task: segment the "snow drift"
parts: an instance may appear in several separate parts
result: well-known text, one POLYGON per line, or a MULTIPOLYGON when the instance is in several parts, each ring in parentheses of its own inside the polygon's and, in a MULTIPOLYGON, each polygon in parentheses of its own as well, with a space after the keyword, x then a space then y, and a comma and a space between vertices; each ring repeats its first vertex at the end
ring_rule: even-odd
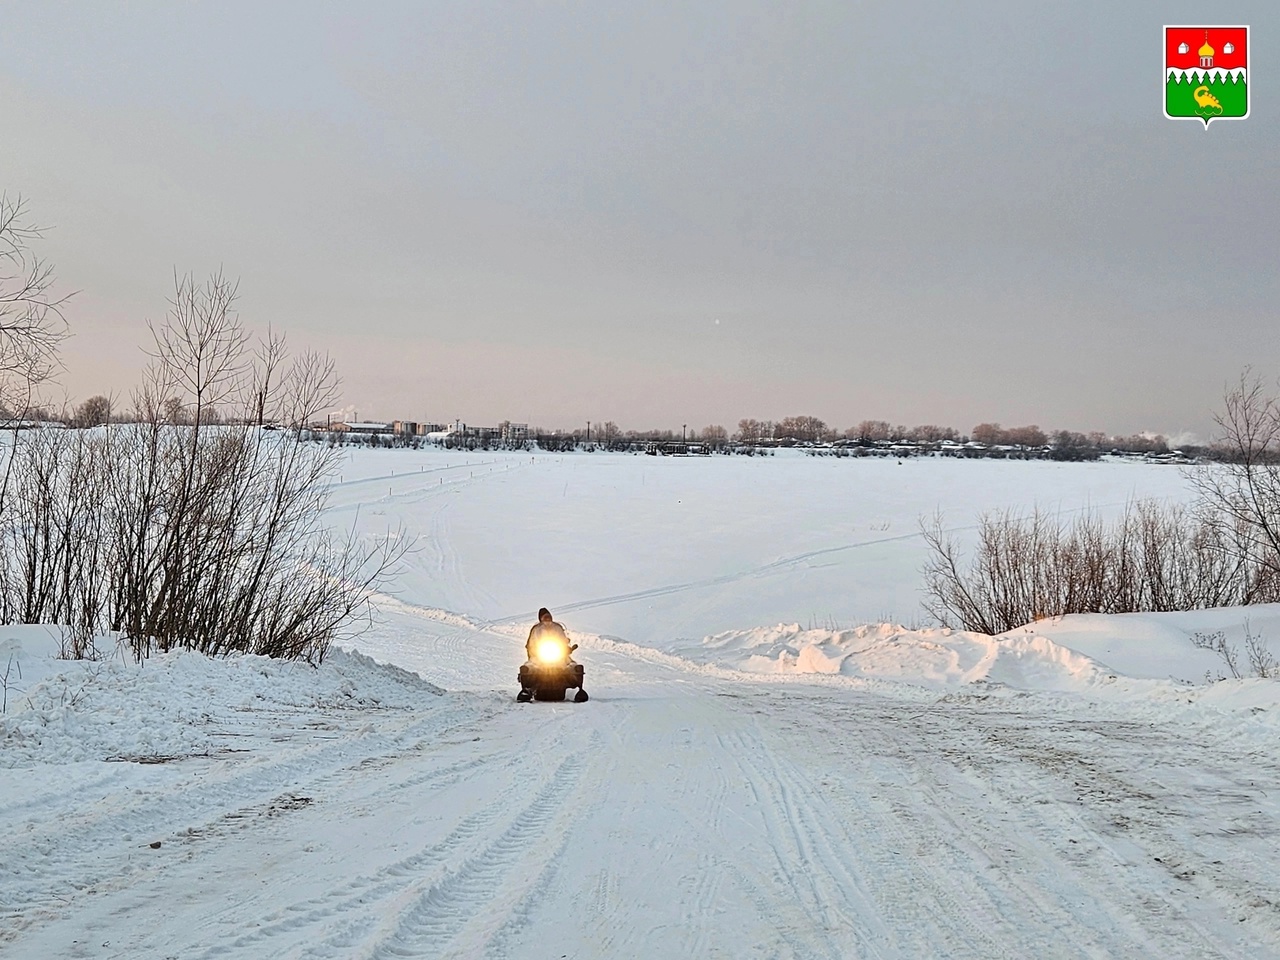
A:
MULTIPOLYGON (((886 680, 947 690, 974 683, 999 684, 1022 691, 1084 692, 1113 687, 1117 680, 1168 682, 1180 686, 1230 678, 1222 658, 1194 641, 1220 631, 1229 645, 1241 648, 1246 630, 1263 639, 1280 638, 1280 604, 1176 613, 1069 616, 1040 621, 997 636, 945 628, 912 629, 888 623, 845 629, 806 629, 795 623, 720 632, 698 641, 680 643, 673 652, 696 663, 765 676, 835 675, 868 680, 886 680)), ((1119 686, 1133 693, 1151 689, 1151 684, 1123 683, 1119 686)))
POLYGON ((280 720, 292 716, 302 723, 310 710, 354 706, 410 707, 442 690, 397 667, 379 664, 358 653, 335 650, 320 667, 250 655, 213 658, 183 650, 155 656, 141 664, 118 654, 99 661, 56 660, 60 643, 53 627, 0 627, 0 677, 7 672, 5 713, 0 716, 0 767, 96 760, 158 761, 217 752, 215 731, 224 732, 251 714, 272 713, 280 720))

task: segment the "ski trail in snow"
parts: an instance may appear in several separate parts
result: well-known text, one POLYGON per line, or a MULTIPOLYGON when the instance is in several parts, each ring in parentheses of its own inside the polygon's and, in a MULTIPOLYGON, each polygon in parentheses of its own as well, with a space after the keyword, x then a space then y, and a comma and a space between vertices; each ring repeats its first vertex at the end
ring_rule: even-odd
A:
MULTIPOLYGON (((653 587, 637 591, 578 601, 558 602, 554 605, 557 612, 571 613, 668 596, 679 593, 727 585, 758 577, 768 576, 822 557, 893 543, 919 539, 923 536, 919 530, 911 533, 866 540, 808 551, 774 560, 742 571, 653 587)), ((1058 510, 1060 514, 1067 515, 1095 509, 1107 509, 1124 505, 1126 501, 1058 510)), ((486 626, 515 623, 528 618, 524 613, 485 621, 486 626)), ((948 535, 980 529, 978 524, 966 524, 945 528, 948 535)))
POLYGON ((527 466, 517 463, 502 464, 500 469, 495 469, 496 463, 456 464, 425 471, 382 475, 331 483, 327 488, 333 496, 325 512, 331 516, 364 511, 374 516, 383 515, 390 507, 399 510, 454 495, 476 484, 502 479, 527 466), (364 492, 371 484, 386 484, 385 490, 381 485, 364 492))
MULTIPOLYGON (((367 484, 394 482, 398 480, 422 480, 426 478, 435 479, 441 474, 457 471, 474 471, 481 466, 488 468, 500 463, 497 459, 493 461, 483 461, 446 464, 416 471, 408 470, 345 480, 332 481, 327 485, 330 490, 345 490, 367 484)), ((506 467, 514 468, 523 464, 519 460, 500 461, 506 467)))

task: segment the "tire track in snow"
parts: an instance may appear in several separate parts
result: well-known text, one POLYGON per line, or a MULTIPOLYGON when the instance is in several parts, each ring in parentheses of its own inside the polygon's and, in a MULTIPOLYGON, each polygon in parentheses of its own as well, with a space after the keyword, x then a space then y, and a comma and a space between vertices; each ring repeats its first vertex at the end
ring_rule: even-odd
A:
MULTIPOLYGON (((139 864, 132 852, 146 841, 161 838, 180 844, 198 843, 203 836, 225 833, 228 823, 271 825, 273 819, 253 816, 253 811, 267 809, 287 783, 291 794, 322 795, 327 782, 358 776, 358 767, 374 750, 393 745, 397 754, 432 739, 440 731, 477 721, 471 704, 465 705, 463 721, 452 722, 449 706, 442 704, 444 715, 435 710, 424 716, 377 708, 353 711, 389 724, 389 731, 373 740, 350 731, 335 739, 312 739, 316 730, 293 730, 289 736, 272 735, 273 748, 283 753, 251 753, 224 759, 180 761, 206 764, 206 774, 193 778, 165 764, 148 771, 149 789, 144 793, 135 790, 109 795, 109 801, 83 805, 54 821, 40 822, 39 828, 14 839, 0 864, 0 881, 28 874, 46 879, 21 885, 23 899, 5 905, 6 922, 0 942, 31 932, 78 906, 82 900, 128 890, 160 875, 170 864, 166 857, 139 864), (77 878, 70 887, 61 877, 77 878)), ((254 711, 255 722, 274 727, 262 719, 274 711, 254 711)), ((490 704, 480 715, 492 715, 497 708, 490 704)), ((430 781, 431 771, 417 773, 422 780, 430 781)))
MULTIPOLYGON (((922 787, 877 756, 895 736, 912 735, 891 718, 894 729, 885 730, 884 720, 874 715, 858 718, 857 732, 841 744, 840 756, 866 756, 859 774, 841 770, 823 776, 822 788, 790 759, 780 743, 766 742, 757 726, 730 747, 758 797, 774 871, 764 882, 775 887, 774 900, 784 898, 781 888, 790 887, 809 917, 810 928, 826 938, 809 946, 811 956, 846 956, 857 946, 857 955, 903 958, 931 955, 963 958, 1062 956, 1061 930, 1046 931, 1033 919, 1019 918, 1019 927, 1029 926, 1036 935, 1026 939, 1000 920, 1001 914, 968 881, 978 865, 952 850, 946 835, 931 831, 931 818, 919 815, 922 787), (827 797, 852 783, 854 790, 837 805, 827 797)), ((764 709, 786 723, 787 714, 764 709)), ((806 717, 806 728, 825 718, 806 717)), ((957 822, 957 837, 970 831, 957 822)))
MULTIPOLYGON (((1063 932, 1079 925, 1079 915, 1053 915, 1064 891, 1033 909, 984 852, 983 837, 973 838, 973 823, 1006 823, 1009 819, 987 796, 957 789, 946 776, 951 764, 938 765, 937 750, 923 750, 917 745, 944 736, 879 703, 877 709, 857 711, 858 723, 840 751, 863 757, 861 775, 854 779, 833 777, 825 792, 841 795, 840 806, 833 805, 774 747, 778 782, 798 791, 823 814, 814 821, 828 825, 826 848, 840 870, 849 870, 856 856, 859 873, 871 880, 866 893, 884 929, 885 955, 906 958, 925 955, 955 957, 1114 956, 1114 941, 1099 950, 1091 949, 1087 929, 1067 936, 1063 932)), ((808 722, 836 721, 823 713, 837 702, 811 704, 821 712, 808 722)), ((844 704, 843 716, 860 704, 844 704)))
MULTIPOLYGON (((997 789, 1008 790, 1007 775, 992 777, 993 772, 1020 769, 1018 791, 1029 794, 1040 813, 1011 832, 1016 836, 1037 837, 1039 850, 1024 841, 1017 853, 1038 855, 1040 871, 998 876, 1017 897, 1036 904, 1064 930, 1079 925, 1062 904, 1084 900, 1095 902, 1093 930, 1077 930, 1072 941, 1091 946, 1097 954, 1140 950, 1146 955, 1248 958, 1260 956, 1255 941, 1234 943, 1212 927, 1224 917, 1249 916, 1262 891, 1255 880, 1242 891, 1230 889, 1232 877, 1260 875, 1242 864, 1217 873, 1205 852, 1176 839, 1181 797, 1175 794, 1159 795, 1159 777, 1107 764, 1126 739, 1143 751, 1160 751, 1147 762, 1155 770, 1187 765, 1187 756, 1196 756, 1195 766, 1204 768, 1202 757, 1214 754, 1215 746, 1184 730, 1183 737, 1152 742, 1149 724, 1124 719, 1063 724, 1057 721, 1029 729, 1011 708, 1006 716, 990 716, 981 762, 970 756, 962 766, 997 789)), ((1258 918, 1274 940, 1277 920, 1275 910, 1258 918)))
POLYGON ((688 956, 706 956, 714 945, 713 941, 716 934, 708 920, 714 913, 713 909, 719 898, 724 879, 724 871, 717 869, 716 857, 707 852, 701 852, 696 859, 696 881, 692 892, 693 912, 690 922, 692 933, 688 943, 688 956))
MULTIPOLYGON (((537 753, 510 749, 507 743, 480 756, 469 755, 428 771, 420 771, 419 744, 394 758, 403 766, 401 773, 419 771, 412 776, 389 783, 384 778, 374 784, 379 795, 391 793, 425 812, 401 823, 401 833, 412 834, 423 827, 449 786, 482 773, 498 781, 484 796, 497 798, 463 819, 444 836, 370 873, 348 879, 323 893, 273 910, 252 930, 227 943, 211 944, 200 957, 204 960, 225 956, 228 951, 241 951, 250 956, 277 955, 276 943, 297 943, 305 931, 308 944, 299 956, 349 959, 386 938, 377 918, 403 909, 401 903, 425 882, 439 882, 459 859, 477 856, 487 845, 494 829, 508 821, 529 795, 546 789, 547 777, 537 753), (425 796, 414 796, 413 787, 429 787, 425 796)), ((333 772, 331 794, 345 797, 348 804, 362 800, 350 788, 368 770, 363 762, 333 772)), ((463 741, 436 741, 430 746, 463 745, 463 741)), ((267 892, 273 899, 288 891, 277 888, 267 892)), ((553 750, 562 740, 559 734, 548 741, 553 750)), ((326 815, 346 820, 340 809, 326 815)), ((491 709, 478 722, 488 721, 496 711, 491 709)), ((370 757, 380 767, 386 756, 370 757)))
MULTIPOLYGON (((1165 956, 1245 958, 1276 955, 1256 939, 1237 927, 1224 936, 1220 920, 1239 913, 1195 903, 1212 889, 1178 895, 1154 862, 1178 863, 1176 846, 1105 826, 1116 809, 1151 815, 1154 836, 1166 834, 1177 804, 1147 796, 1116 771, 1094 770, 1094 759, 1127 755, 1079 730, 1089 723, 1044 724, 1043 704, 1024 717, 1018 705, 956 708, 941 702, 909 717, 869 698, 808 700, 804 718, 791 726, 833 726, 853 710, 858 722, 844 727, 848 739, 829 747, 829 763, 852 752, 866 758, 863 776, 835 778, 827 791, 857 816, 828 821, 846 836, 861 869, 879 878, 874 891, 889 929, 909 937, 899 955, 1059 957, 1165 956), (1219 924, 1217 931, 1201 922, 1207 915, 1219 924), (1087 798, 1094 794, 1111 794, 1100 804, 1087 798)), ((789 771, 785 751, 774 745, 779 781, 793 786, 806 781, 789 771)), ((1114 732, 1123 737, 1131 727, 1150 749, 1150 726, 1118 723, 1114 732)), ((1184 752, 1180 741, 1162 741, 1161 748, 1184 752)))
POLYGON ((766 898, 776 904, 796 903, 804 918, 778 916, 779 928, 807 932, 802 955, 838 958, 849 955, 850 947, 856 944, 858 955, 882 956, 875 946, 877 940, 884 940, 883 932, 870 929, 867 922, 876 916, 875 904, 864 894, 861 880, 842 869, 832 870, 832 857, 820 852, 807 821, 817 815, 811 790, 806 803, 797 803, 786 787, 785 779, 799 775, 795 769, 783 770, 779 760, 767 751, 754 721, 747 730, 737 732, 725 746, 746 779, 762 822, 772 859, 772 871, 766 879, 776 889, 766 898), (768 755, 772 761, 767 767, 761 759, 768 755))
MULTIPOLYGON (((484 956, 488 960, 504 960, 513 955, 527 954, 529 949, 520 947, 520 938, 527 928, 530 918, 542 901, 560 886, 561 865, 574 846, 571 825, 566 822, 564 831, 552 834, 559 837, 558 848, 545 852, 545 865, 533 880, 522 880, 515 886, 522 891, 514 903, 496 912, 502 918, 500 924, 489 922, 469 944, 459 944, 458 957, 484 956)), ((598 796, 601 773, 597 764, 588 764, 576 777, 574 800, 578 801, 585 797, 598 796), (587 770, 594 774, 588 778, 587 770)), ((604 739, 598 730, 593 730, 581 757, 600 757, 604 739)), ((578 802, 570 804, 567 798, 562 805, 571 810, 573 824, 579 823, 583 813, 578 802)), ((611 939, 606 933, 597 944, 599 951, 605 956, 611 955, 611 939)))
MULTIPOLYGON (((965 896, 968 886, 957 881, 971 874, 977 865, 955 857, 945 835, 929 832, 927 819, 916 815, 921 793, 915 786, 908 786, 900 803, 861 805, 849 827, 851 846, 856 847, 875 880, 872 901, 884 923, 891 956, 907 958, 937 951, 948 957, 981 959, 994 958, 1016 959, 1044 954, 1028 953, 1008 944, 999 913, 980 897, 965 896)), ((878 791, 891 791, 896 773, 873 761, 867 766, 878 791)))
POLYGON ((396 931, 361 956, 374 960, 389 958, 470 955, 454 952, 454 942, 483 910, 500 897, 512 867, 523 859, 542 862, 548 847, 561 848, 568 825, 563 807, 575 788, 585 763, 575 752, 561 762, 534 800, 517 813, 508 827, 478 853, 466 859, 457 870, 429 883, 401 915, 396 931))
MULTIPOLYGON (((268 917, 259 928, 230 942, 213 945, 199 956, 205 960, 214 960, 232 950, 253 950, 253 955, 266 955, 262 950, 273 941, 306 928, 338 928, 307 949, 306 956, 347 957, 370 932, 372 904, 384 903, 424 876, 443 875, 451 858, 482 841, 492 826, 509 814, 511 800, 503 794, 498 800, 465 818, 443 838, 370 874, 353 878, 320 896, 289 905, 273 917, 268 917)), ((505 765, 509 769, 517 765, 512 760, 505 765)))

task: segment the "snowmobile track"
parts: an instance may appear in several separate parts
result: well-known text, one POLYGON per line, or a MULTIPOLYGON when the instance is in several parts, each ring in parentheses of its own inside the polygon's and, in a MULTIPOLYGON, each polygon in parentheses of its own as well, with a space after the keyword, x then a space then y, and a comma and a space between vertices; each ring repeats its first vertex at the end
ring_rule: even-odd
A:
POLYGON ((455 954, 453 943, 472 923, 479 926, 480 945, 488 941, 540 871, 512 871, 521 860, 540 865, 562 848, 570 814, 564 810, 567 798, 573 793, 584 762, 572 755, 561 763, 531 802, 514 814, 505 830, 479 852, 467 858, 458 869, 439 878, 414 884, 421 891, 404 912, 394 933, 362 956, 375 960, 388 957, 475 956, 466 949, 455 954), (486 908, 501 897, 507 909, 496 911, 496 919, 486 908))

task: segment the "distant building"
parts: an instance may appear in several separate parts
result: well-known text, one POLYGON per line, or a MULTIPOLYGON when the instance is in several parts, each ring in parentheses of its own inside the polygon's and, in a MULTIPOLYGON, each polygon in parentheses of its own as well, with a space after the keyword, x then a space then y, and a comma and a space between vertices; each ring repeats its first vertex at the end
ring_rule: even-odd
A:
POLYGON ((390 434, 394 432, 394 428, 392 424, 381 422, 344 422, 331 424, 330 429, 339 432, 345 432, 357 434, 371 435, 390 434))
POLYGON ((514 423, 507 421, 503 421, 499 426, 500 437, 503 441, 512 442, 521 442, 527 440, 529 436, 529 428, 527 423, 514 423))

